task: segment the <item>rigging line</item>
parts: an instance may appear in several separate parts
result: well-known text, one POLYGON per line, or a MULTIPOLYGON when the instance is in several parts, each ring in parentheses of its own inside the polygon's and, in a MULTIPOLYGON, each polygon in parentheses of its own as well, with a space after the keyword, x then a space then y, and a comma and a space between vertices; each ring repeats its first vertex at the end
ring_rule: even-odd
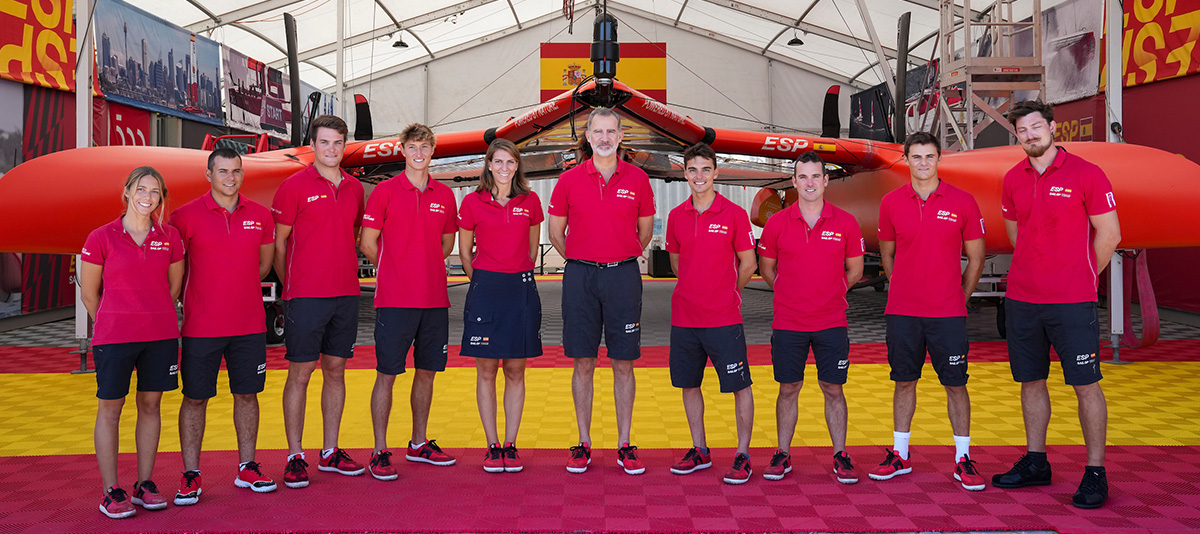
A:
POLYGON ((738 108, 748 115, 754 117, 755 121, 759 121, 755 115, 743 107, 737 102, 698 74, 680 61, 674 56, 664 50, 627 22, 614 13, 610 13, 616 18, 626 25, 625 26, 633 31, 648 43, 655 47, 665 55, 674 61, 702 82, 735 105, 738 108))
MULTIPOLYGON (((562 98, 556 98, 538 103, 519 106, 499 111, 486 113, 470 117, 443 122, 431 125, 431 127, 439 127, 488 117, 536 107, 551 102, 557 102, 571 99, 574 97, 564 97, 562 98)), ((389 137, 388 134, 382 137, 389 137)), ((399 135, 397 133, 390 135, 399 135)))
MULTIPOLYGON (((293 15, 295 17, 305 14, 328 3, 331 0, 314 0, 307 5, 299 7, 293 15)), ((231 24, 253 23, 264 22, 277 22, 283 20, 282 14, 261 19, 253 20, 232 21, 231 24)))
POLYGON ((737 116, 708 110, 700 108, 685 105, 673 102, 664 102, 664 104, 674 107, 679 108, 702 112, 727 118, 730 118, 754 123, 773 128, 778 128, 786 130, 810 134, 814 136, 820 137, 820 134, 813 130, 775 124, 754 119, 737 116))
MULTIPOLYGON (((527 59, 535 53, 541 50, 540 44, 527 54, 490 82, 484 86, 472 96, 465 100, 435 124, 434 127, 450 124, 462 121, 443 122, 469 102, 493 85, 527 59)), ((552 41, 564 31, 566 31, 566 26, 550 37, 548 41, 552 41)))
MULTIPOLYGON (((854 34, 839 7, 837 0, 834 0, 830 2, 834 7, 847 30, 847 33, 853 36, 854 34)), ((869 65, 872 63, 867 56, 865 51, 860 45, 858 48, 863 57, 865 62, 869 65)), ((876 72, 877 76, 883 81, 884 77, 880 72, 876 72)), ((877 68, 881 70, 881 68, 877 64, 876 68, 872 68, 873 72, 877 68)), ((897 67, 903 67, 902 65, 897 67)))

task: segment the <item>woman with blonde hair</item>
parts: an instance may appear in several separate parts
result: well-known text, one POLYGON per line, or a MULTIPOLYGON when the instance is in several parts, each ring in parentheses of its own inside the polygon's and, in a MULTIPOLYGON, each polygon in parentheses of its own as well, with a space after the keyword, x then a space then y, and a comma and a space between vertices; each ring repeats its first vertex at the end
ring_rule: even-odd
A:
POLYGON ((509 140, 497 139, 488 148, 478 190, 464 197, 459 212, 459 248, 464 270, 471 280, 464 308, 464 330, 460 354, 477 359, 477 402, 488 445, 483 464, 486 472, 519 472, 523 467, 515 443, 524 405, 526 359, 541 355, 541 306, 532 270, 537 253, 544 214, 539 196, 529 189, 518 149, 509 140), (501 366, 505 380, 504 400, 505 438, 502 446, 497 431, 496 377, 501 366))
POLYGON ((162 222, 168 192, 161 174, 150 166, 135 168, 126 179, 122 199, 126 207, 124 215, 90 233, 82 250, 79 276, 83 303, 94 322, 93 348, 96 371, 98 405, 94 440, 105 496, 98 509, 110 518, 125 518, 135 514, 134 504, 151 511, 166 508, 167 502, 151 479, 161 432, 160 400, 163 392, 178 388, 179 327, 175 303, 181 288, 184 252, 177 230, 162 222), (135 432, 138 477, 131 496, 118 485, 117 474, 120 417, 134 369, 138 375, 135 400, 138 414, 135 432))

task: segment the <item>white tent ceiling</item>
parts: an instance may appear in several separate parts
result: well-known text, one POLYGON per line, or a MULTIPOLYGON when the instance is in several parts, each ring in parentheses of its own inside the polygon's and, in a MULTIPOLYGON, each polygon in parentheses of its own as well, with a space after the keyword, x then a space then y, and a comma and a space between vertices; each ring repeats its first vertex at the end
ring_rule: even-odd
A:
MULTIPOLYGON (((625 13, 668 24, 816 72, 840 82, 865 88, 884 80, 857 0, 608 0, 608 6, 618 19, 625 13), (801 47, 787 44, 796 34, 805 42, 801 47)), ((350 84, 448 55, 520 30, 548 22, 566 31, 563 0, 344 0, 346 7, 345 80, 350 84), (409 45, 406 49, 392 46, 399 38, 409 45)), ((335 85, 336 0, 264 0, 248 3, 244 0, 125 0, 168 21, 209 37, 278 68, 286 65, 283 15, 286 11, 297 18, 302 80, 329 90, 335 85)), ((910 62, 917 65, 931 58, 939 22, 938 0, 862 0, 886 55, 895 57, 897 20, 902 13, 911 11, 910 62)), ((591 33, 596 0, 575 0, 575 32, 591 33)), ((622 42, 654 41, 655 35, 641 35, 622 25, 619 35, 622 42)), ((1035 0, 1021 0, 1016 4, 1017 18, 1029 15, 1035 0)), ((988 8, 990 0, 974 0, 970 4, 973 12, 988 8)), ((1043 9, 1063 0, 1041 0, 1043 9)))

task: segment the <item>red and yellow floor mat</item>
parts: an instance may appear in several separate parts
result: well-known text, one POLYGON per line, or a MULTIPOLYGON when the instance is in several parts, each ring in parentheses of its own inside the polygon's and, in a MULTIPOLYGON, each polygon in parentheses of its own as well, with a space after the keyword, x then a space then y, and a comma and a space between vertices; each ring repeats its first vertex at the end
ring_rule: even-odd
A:
MULTIPOLYGON (((487 474, 481 468, 484 440, 475 405, 473 361, 451 352, 451 367, 437 379, 429 434, 459 458, 458 466, 442 468, 399 461, 400 480, 389 482, 310 471, 314 481, 310 488, 258 495, 232 486, 236 462, 231 400, 222 374, 219 396, 211 401, 203 460, 204 494, 198 506, 174 507, 116 522, 98 514, 99 482, 92 450, 95 384, 93 376, 68 374, 79 362, 67 349, 0 347, 0 397, 5 414, 0 425, 0 532, 328 532, 411 531, 451 532, 636 531, 693 532, 1052 530, 1063 532, 1195 532, 1200 525, 1200 341, 1166 341, 1148 349, 1121 352, 1134 365, 1103 367, 1110 416, 1108 466, 1112 497, 1102 510, 1076 510, 1068 501, 1082 473, 1084 455, 1073 395, 1054 368, 1049 379, 1054 407, 1049 437, 1055 484, 1039 488, 966 492, 952 478, 952 451, 943 393, 932 379, 921 384, 913 437, 914 473, 882 483, 865 478, 891 441, 891 388, 882 344, 854 344, 847 395, 850 413, 849 447, 863 480, 845 487, 830 476, 830 453, 819 391, 811 383, 801 395, 801 417, 793 447, 796 470, 783 481, 769 482, 757 475, 746 485, 735 487, 720 483, 735 444, 732 398, 718 392, 714 373, 705 383, 709 445, 715 448, 713 469, 686 476, 672 475, 667 469, 691 443, 678 391, 670 386, 665 347, 647 347, 637 369, 638 389, 632 435, 649 469, 642 476, 626 476, 615 464, 616 429, 611 396, 611 372, 597 370, 593 432, 596 448, 592 469, 580 476, 565 472, 566 449, 577 438, 570 392, 570 361, 554 346, 528 370, 526 407, 518 443, 527 466, 520 474, 487 474)), ((1011 381, 1002 343, 972 343, 973 455, 985 477, 1007 469, 1022 451, 1023 435, 1017 385, 1011 381)), ((368 405, 374 377, 372 347, 359 347, 347 376, 348 393, 340 444, 365 463, 373 442, 368 405)), ((280 401, 286 365, 280 348, 271 350, 266 391, 261 396, 260 460, 266 474, 281 482, 285 449, 280 401)), ((752 465, 761 472, 775 446, 774 393, 767 346, 750 347, 756 406, 752 465)), ((162 439, 155 479, 162 491, 173 493, 181 470, 176 421, 179 391, 164 395, 162 439)), ((390 437, 394 449, 402 450, 410 427, 406 375, 397 382, 390 437)), ((130 401, 122 422, 121 482, 128 490, 134 481, 133 430, 135 414, 130 401)), ((320 374, 312 381, 305 437, 313 464, 320 434, 320 374)))

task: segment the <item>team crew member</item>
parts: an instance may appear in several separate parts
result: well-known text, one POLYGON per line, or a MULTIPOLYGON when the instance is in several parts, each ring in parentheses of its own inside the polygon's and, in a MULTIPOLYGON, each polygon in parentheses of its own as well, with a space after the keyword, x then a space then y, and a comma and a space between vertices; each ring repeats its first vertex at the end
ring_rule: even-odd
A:
POLYGON ((571 448, 567 469, 573 473, 585 472, 591 460, 591 426, 594 373, 602 332, 614 375, 614 391, 619 439, 618 462, 628 474, 642 474, 646 469, 629 440, 635 390, 633 361, 640 357, 641 278, 637 258, 641 256, 652 235, 655 205, 647 173, 621 159, 617 151, 623 135, 619 116, 610 108, 596 108, 587 119, 585 137, 593 152, 592 157, 562 175, 553 192, 549 208, 549 237, 557 252, 567 260, 563 281, 563 350, 574 362, 572 392, 580 438, 579 445, 571 448))
POLYGON ((169 221, 179 232, 186 254, 186 276, 184 281, 181 372, 183 380, 183 398, 179 415, 179 434, 185 472, 174 500, 175 505, 197 504, 203 487, 199 466, 208 400, 217 395, 217 381, 222 357, 228 371, 239 457, 238 475, 233 484, 262 493, 276 490, 275 481, 263 475, 255 456, 259 418, 257 394, 264 390, 266 367, 265 311, 262 302, 260 281, 271 270, 274 254, 274 223, 269 209, 239 194, 244 178, 240 154, 230 148, 221 148, 210 153, 206 175, 211 190, 173 212, 169 221))
POLYGON ((366 470, 337 445, 345 399, 344 372, 347 360, 352 357, 357 333, 357 302, 361 291, 357 277, 358 261, 354 241, 365 203, 362 183, 340 170, 348 129, 343 119, 323 114, 312 121, 309 129, 314 162, 285 180, 276 192, 272 207, 276 228, 274 267, 282 282, 287 324, 286 351, 289 368, 283 394, 284 419, 289 451, 284 480, 289 489, 307 487, 309 480, 302 444, 308 385, 313 371, 320 367, 323 375, 321 402, 323 421, 323 444, 317 469, 355 477, 366 470))
POLYGON ((160 173, 152 167, 137 167, 126 178, 122 196, 126 209, 124 215, 90 233, 82 250, 79 276, 82 302, 95 323, 93 339, 98 403, 94 443, 105 495, 98 509, 110 518, 125 518, 135 514, 134 504, 153 511, 168 507, 152 479, 161 430, 160 400, 163 392, 177 389, 179 334, 175 303, 182 285, 184 251, 177 230, 161 222, 167 201, 167 189, 160 173), (134 368, 138 373, 136 397, 137 419, 135 434, 138 479, 132 497, 119 486, 117 474, 120 418, 134 368))
POLYGON ((746 211, 716 192, 713 186, 718 173, 715 153, 707 144, 699 143, 684 151, 685 174, 692 196, 670 212, 666 231, 666 248, 678 280, 672 295, 671 318, 671 343, 669 363, 672 385, 680 389, 694 446, 670 470, 676 474, 687 474, 712 466, 704 428, 704 399, 700 389, 706 361, 711 359, 723 393, 733 393, 739 446, 732 467, 722 479, 728 484, 743 484, 749 480, 752 472, 748 450, 753 428, 753 399, 742 320, 740 293, 756 270, 753 235, 746 211))
POLYGON ((984 264, 984 224, 974 197, 940 179, 937 172, 941 149, 938 139, 924 131, 909 135, 904 146, 912 182, 889 193, 881 200, 878 233, 882 264, 890 281, 886 313, 888 358, 895 387, 893 411, 894 425, 894 445, 883 462, 869 474, 872 479, 885 480, 912 472, 909 453, 910 427, 916 404, 916 387, 927 354, 947 394, 947 405, 956 452, 955 477, 966 490, 981 491, 986 485, 969 456, 970 430, 970 399, 966 388, 968 343, 966 328, 966 301, 975 289, 984 264), (963 249, 969 261, 964 271, 960 265, 963 249))
POLYGON ((452 250, 456 231, 456 202, 451 189, 430 177, 428 168, 437 143, 433 132, 424 124, 411 124, 400 133, 399 140, 405 160, 405 170, 382 183, 373 190, 364 215, 360 251, 377 266, 377 286, 374 302, 377 316, 374 332, 376 344, 377 374, 371 398, 371 410, 375 445, 370 464, 371 475, 380 480, 395 480, 397 476, 387 445, 387 431, 396 376, 405 372, 408 351, 412 346, 415 371, 411 388, 412 433, 406 452, 406 460, 442 466, 452 465, 457 461, 426 436, 435 373, 444 371, 447 359, 449 301, 445 260, 452 250))
POLYGON ((792 469, 790 449, 798 417, 798 397, 803 385, 805 366, 811 347, 818 374, 818 383, 824 398, 824 413, 833 446, 833 474, 843 484, 857 483, 858 475, 850 457, 845 451, 848 411, 843 389, 848 374, 849 348, 846 292, 862 277, 864 248, 860 229, 853 216, 825 201, 823 196, 828 182, 823 160, 813 151, 802 153, 795 163, 792 184, 799 193, 799 201, 769 218, 759 243, 761 277, 774 289, 771 347, 774 376, 780 385, 776 409, 778 448, 763 476, 769 480, 782 480, 792 469))
POLYGON ((519 472, 524 468, 515 445, 524 405, 526 358, 540 356, 542 352, 540 331, 541 305, 532 271, 540 240, 540 229, 544 216, 538 195, 529 189, 518 149, 510 140, 497 139, 489 146, 477 191, 464 197, 458 215, 460 256, 464 270, 471 281, 464 308, 464 328, 460 354, 475 358, 477 373, 476 398, 488 445, 483 464, 486 472, 519 472), (505 441, 501 446, 497 431, 496 377, 502 365, 504 377, 505 441))
POLYGON ((1028 450, 1008 472, 993 476, 993 486, 1004 488, 1051 484, 1051 469, 1046 457, 1046 439, 1051 407, 1046 381, 1050 368, 1049 349, 1052 345, 1061 361, 1065 382, 1074 387, 1088 459, 1083 477, 1072 503, 1079 508, 1099 508, 1109 496, 1104 461, 1107 420, 1107 403, 1100 385, 1101 373, 1097 357, 1099 336, 1096 303, 1098 275, 1108 264, 1121 236, 1111 184, 1101 169, 1053 144, 1056 128, 1052 107, 1036 101, 1018 103, 1007 115, 1028 158, 1010 169, 1003 180, 1002 205, 1007 233, 1014 249, 1006 299, 1009 358, 1014 379, 1021 384, 1021 400, 1028 450))

